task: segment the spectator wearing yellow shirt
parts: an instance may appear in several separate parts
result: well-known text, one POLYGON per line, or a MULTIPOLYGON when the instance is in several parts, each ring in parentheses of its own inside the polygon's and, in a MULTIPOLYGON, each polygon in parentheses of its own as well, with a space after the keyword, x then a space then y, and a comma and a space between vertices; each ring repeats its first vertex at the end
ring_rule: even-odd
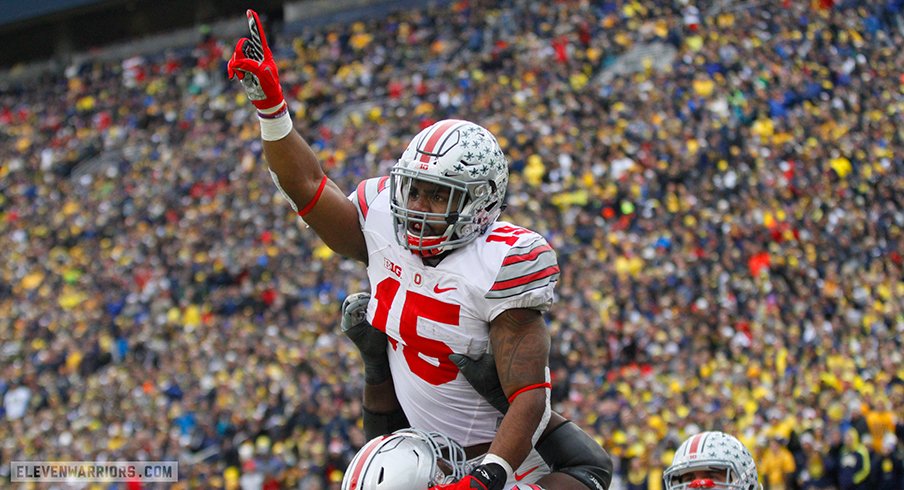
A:
POLYGON ((626 490, 661 490, 662 486, 662 482, 660 478, 656 478, 651 470, 648 458, 641 455, 631 459, 625 480, 625 486, 626 490))
POLYGON ((791 478, 796 468, 793 456, 780 438, 775 437, 770 439, 768 447, 765 451, 760 459, 759 467, 761 472, 765 490, 786 490, 790 488, 791 478))
POLYGON ((889 399, 883 398, 878 401, 876 410, 867 409, 865 415, 866 422, 869 432, 872 437, 872 449, 876 452, 881 452, 882 448, 882 442, 886 434, 894 434, 896 422, 896 418, 889 399))

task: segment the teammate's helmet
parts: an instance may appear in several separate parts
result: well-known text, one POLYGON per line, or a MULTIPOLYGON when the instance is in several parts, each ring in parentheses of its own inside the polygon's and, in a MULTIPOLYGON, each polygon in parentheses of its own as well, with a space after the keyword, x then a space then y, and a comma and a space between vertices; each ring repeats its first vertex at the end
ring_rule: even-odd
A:
POLYGON ((377 437, 365 444, 355 455, 345 473, 341 486, 341 490, 425 490, 435 485, 451 483, 463 477, 467 471, 464 449, 457 443, 437 432, 428 432, 412 429, 402 429, 391 434, 377 437))
POLYGON ((443 120, 424 129, 413 138, 390 174, 391 208, 399 243, 414 253, 424 256, 432 256, 467 244, 485 232, 501 213, 508 180, 508 165, 502 150, 494 136, 486 129, 471 122, 460 120, 443 120), (450 188, 450 197, 444 213, 424 212, 408 208, 409 194, 412 184, 416 179, 450 188), (431 234, 427 225, 443 232, 431 234))
POLYGON ((666 490, 679 490, 699 488, 719 488, 743 490, 754 490, 760 488, 756 466, 748 449, 736 438, 723 432, 711 431, 697 434, 684 441, 677 450, 672 463, 664 472, 663 476, 666 490), (697 480, 681 483, 682 476, 695 471, 713 471, 724 472, 725 477, 720 480, 697 480))

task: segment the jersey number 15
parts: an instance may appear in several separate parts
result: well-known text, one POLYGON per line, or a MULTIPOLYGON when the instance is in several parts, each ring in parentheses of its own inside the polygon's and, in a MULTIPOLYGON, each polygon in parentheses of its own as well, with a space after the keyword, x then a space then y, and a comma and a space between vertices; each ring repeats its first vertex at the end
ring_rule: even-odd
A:
MULTIPOLYGON (((424 337, 418 334, 417 329, 418 318, 422 318, 449 325, 459 326, 460 305, 447 303, 412 291, 404 291, 404 301, 400 320, 399 333, 404 345, 400 346, 390 338, 393 348, 401 348, 410 370, 423 380, 434 385, 440 385, 452 381, 457 377, 458 369, 447 357, 453 352, 449 346, 437 340, 424 337), (424 357, 435 358, 438 364, 428 361, 424 357)), ((375 296, 378 301, 372 325, 385 333, 390 308, 401 286, 399 280, 389 277, 377 284, 375 296)))

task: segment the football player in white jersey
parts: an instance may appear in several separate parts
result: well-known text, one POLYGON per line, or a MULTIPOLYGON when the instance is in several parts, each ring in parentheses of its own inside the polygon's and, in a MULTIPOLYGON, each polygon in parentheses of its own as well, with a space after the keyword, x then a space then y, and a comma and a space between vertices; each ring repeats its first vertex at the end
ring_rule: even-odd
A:
MULTIPOLYGON (((539 484, 531 483, 540 480, 549 488, 579 488, 606 489, 611 481, 612 463, 607 453, 585 432, 555 412, 551 412, 550 423, 535 445, 536 453, 544 460, 535 464, 524 463, 513 475, 514 479, 504 486, 507 490, 544 489, 539 484)), ((370 298, 370 293, 354 293, 344 301, 341 329, 358 345, 365 363, 365 378, 372 380, 374 371, 388 372, 387 336, 367 323, 366 308, 370 298)), ((492 354, 486 353, 476 360, 460 354, 449 355, 468 383, 501 414, 507 413, 510 404, 498 378, 495 361, 492 354)), ((408 427, 408 421, 400 410, 393 415, 379 415, 365 412, 364 429, 371 441, 386 440, 386 436, 402 427, 408 427)), ((393 470, 385 473, 385 479, 379 488, 387 490, 407 489, 405 478, 396 475, 407 474, 403 466, 387 462, 393 470)), ((344 486, 342 490, 371 490, 364 477, 382 466, 378 465, 369 471, 350 464, 350 469, 362 477, 348 482, 362 482, 360 488, 354 485, 344 486)), ((392 392, 385 392, 381 401, 394 400, 392 392)), ((395 460, 388 453, 379 461, 395 460)), ((480 464, 471 459, 470 466, 480 464)), ((370 443, 360 450, 366 452, 370 443)))
POLYGON ((502 209, 508 178, 507 162, 494 136, 482 126, 463 120, 443 120, 423 130, 413 139, 388 177, 366 180, 348 197, 325 175, 312 149, 294 129, 278 78, 278 71, 256 12, 246 12, 251 36, 240 39, 228 64, 228 75, 239 79, 258 112, 265 155, 273 181, 295 210, 333 251, 365 263, 372 290, 366 318, 389 341, 382 349, 387 362, 374 353, 361 351, 366 363, 365 422, 371 427, 384 425, 384 434, 408 424, 415 429, 442 432, 472 453, 486 453, 480 465, 458 482, 441 488, 470 488, 498 490, 536 481, 544 488, 607 488, 612 465, 604 451, 579 429, 558 416, 550 426, 549 334, 541 313, 553 302, 553 289, 559 274, 556 256, 543 237, 527 229, 497 221, 502 209), (508 399, 504 416, 463 377, 450 355, 477 359, 491 350, 501 387, 508 399), (585 442, 562 449, 547 469, 537 448, 548 443, 540 437, 545 432, 556 440, 581 439, 585 442))

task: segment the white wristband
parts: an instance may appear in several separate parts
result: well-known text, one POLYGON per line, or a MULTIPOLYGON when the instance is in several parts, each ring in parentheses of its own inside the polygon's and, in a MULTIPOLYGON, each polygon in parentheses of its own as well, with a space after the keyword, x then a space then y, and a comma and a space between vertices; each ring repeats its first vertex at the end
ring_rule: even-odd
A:
POLYGON ((275 118, 271 118, 259 117, 261 129, 261 138, 265 141, 276 141, 281 139, 288 135, 293 129, 293 124, 288 111, 283 114, 275 118))
POLYGON ((506 481, 510 481, 513 477, 514 472, 510 464, 505 460, 499 456, 491 453, 487 453, 481 462, 481 464, 485 464, 494 463, 498 464, 505 470, 506 474, 506 481))

